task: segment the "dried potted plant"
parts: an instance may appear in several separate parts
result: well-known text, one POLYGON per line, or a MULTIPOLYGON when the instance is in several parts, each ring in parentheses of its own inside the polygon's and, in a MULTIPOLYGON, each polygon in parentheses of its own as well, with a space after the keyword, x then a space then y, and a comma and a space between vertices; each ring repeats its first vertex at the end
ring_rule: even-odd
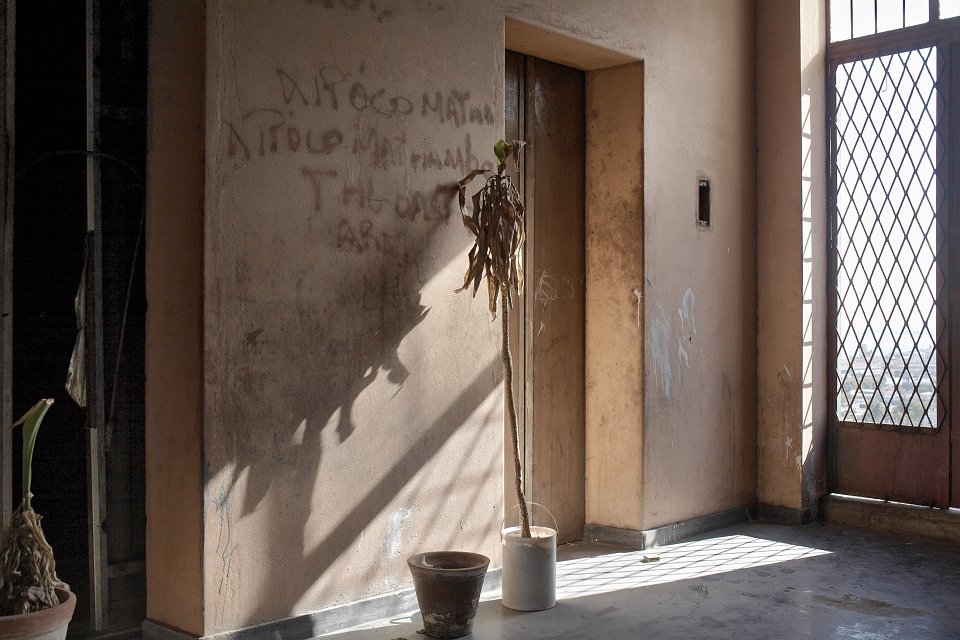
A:
POLYGON ((523 251, 525 240, 524 203, 506 168, 508 159, 513 158, 515 167, 519 172, 519 154, 525 143, 519 140, 509 144, 500 139, 494 148, 497 159, 497 172, 480 169, 470 172, 459 183, 459 202, 464 224, 474 236, 475 242, 469 254, 469 263, 460 292, 471 288, 475 297, 482 279, 486 278, 489 298, 489 309, 495 319, 499 300, 501 320, 501 357, 504 374, 504 391, 515 473, 515 489, 520 515, 518 527, 505 528, 502 533, 503 567, 503 604, 512 609, 532 611, 546 609, 555 605, 556 559, 557 530, 547 527, 531 526, 528 505, 523 489, 517 418, 513 390, 513 366, 509 338, 509 314, 514 298, 522 292, 524 280, 523 251), (466 207, 466 188, 477 177, 485 177, 484 186, 472 196, 472 213, 466 207))
POLYGON ((33 510, 31 489, 33 452, 40 425, 53 400, 45 399, 39 401, 22 417, 12 427, 23 425, 23 500, 12 515, 0 538, 0 638, 58 640, 64 639, 77 599, 67 585, 57 578, 53 552, 46 540, 40 525, 41 517, 33 510))
MULTIPOLYGON (((545 609, 555 605, 556 530, 530 526, 528 504, 523 493, 516 411, 512 389, 513 368, 509 340, 509 313, 513 297, 523 289, 524 204, 506 168, 508 159, 513 157, 516 166, 522 140, 508 144, 501 140, 494 147, 498 163, 496 172, 484 169, 471 170, 458 184, 459 202, 464 224, 474 235, 475 243, 469 254, 469 265, 459 292, 471 288, 475 296, 482 280, 487 279, 490 311, 496 319, 498 301, 501 307, 502 339, 501 355, 504 372, 504 388, 516 475, 515 487, 520 510, 520 526, 503 530, 503 604, 520 611, 545 609), (485 184, 472 198, 472 213, 466 208, 466 188, 479 176, 485 177, 485 184)), ((477 609, 484 575, 490 560, 479 554, 449 551, 416 554, 408 559, 424 624, 423 634, 440 638, 456 638, 470 633, 477 609)))

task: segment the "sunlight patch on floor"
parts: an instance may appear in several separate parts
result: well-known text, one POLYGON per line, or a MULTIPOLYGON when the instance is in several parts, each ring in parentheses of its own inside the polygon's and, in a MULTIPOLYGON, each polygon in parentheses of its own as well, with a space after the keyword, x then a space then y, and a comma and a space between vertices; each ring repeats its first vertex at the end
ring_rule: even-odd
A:
MULTIPOLYGON (((639 551, 603 553, 594 556, 559 561, 557 567, 557 601, 578 598, 697 578, 739 570, 749 569, 820 556, 829 555, 829 551, 743 535, 727 535, 639 551), (647 560, 652 556, 660 556, 658 561, 647 560)), ((414 609, 409 612, 395 617, 354 627, 351 631, 374 630, 412 624, 420 614, 414 609)), ((501 596, 499 588, 483 594, 481 601, 498 601, 501 596)), ((326 635, 336 637, 345 632, 334 632, 326 635)))
POLYGON ((569 560, 557 564, 557 599, 567 599, 708 576, 736 570, 752 568, 829 554, 828 551, 742 535, 732 535, 680 543, 649 550, 607 554, 594 557, 569 560), (644 559, 659 554, 659 561, 648 561, 644 559))

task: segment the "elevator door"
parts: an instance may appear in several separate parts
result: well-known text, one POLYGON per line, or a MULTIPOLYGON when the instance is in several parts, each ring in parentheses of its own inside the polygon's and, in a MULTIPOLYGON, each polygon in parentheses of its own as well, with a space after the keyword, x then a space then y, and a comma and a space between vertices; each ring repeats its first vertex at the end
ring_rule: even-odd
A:
MULTIPOLYGON (((558 520, 560 542, 581 540, 584 520, 585 356, 584 348, 585 312, 585 75, 579 70, 508 51, 506 55, 506 134, 508 139, 524 139, 528 144, 522 157, 520 181, 527 211, 526 283, 515 327, 519 372, 516 390, 522 424, 525 488, 528 499, 543 504, 558 520)), ((546 524, 545 514, 535 508, 536 524, 546 524)))

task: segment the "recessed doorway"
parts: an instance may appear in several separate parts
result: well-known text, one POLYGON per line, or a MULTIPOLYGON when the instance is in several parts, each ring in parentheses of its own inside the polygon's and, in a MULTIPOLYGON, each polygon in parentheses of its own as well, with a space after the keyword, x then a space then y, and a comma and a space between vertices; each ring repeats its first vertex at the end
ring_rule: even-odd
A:
MULTIPOLYGON (((544 504, 558 516, 561 541, 620 538, 643 529, 644 506, 644 62, 635 58, 549 29, 508 17, 505 21, 505 138, 529 141, 518 177, 528 210, 525 293, 511 339, 518 362, 515 393, 520 397, 523 458, 527 498, 544 504)), ((505 492, 508 518, 516 518, 515 501, 510 490, 505 492)), ((504 487, 514 486, 512 465, 505 465, 504 487)))
MULTIPOLYGON (((526 208, 527 244, 525 254, 526 284, 514 326, 518 371, 516 393, 524 461, 525 489, 528 499, 546 506, 558 521, 560 543, 582 539, 585 498, 585 148, 586 141, 585 71, 507 50, 506 55, 506 136, 528 142, 521 163, 520 184, 526 208)), ((538 524, 549 524, 544 513, 535 509, 533 515, 538 524)))
MULTIPOLYGON (((146 306, 144 260, 144 175, 146 144, 147 3, 132 1, 67 3, 39 0, 8 3, 0 10, 6 39, 2 50, 8 72, 5 93, 6 135, 4 183, 8 186, 0 223, 4 232, 0 290, 4 315, 0 331, 0 380, 3 422, 6 426, 42 397, 55 399, 38 438, 33 467, 34 506, 43 517, 44 532, 54 550, 59 578, 70 584, 79 601, 70 628, 71 637, 138 634, 146 612, 145 549, 144 355, 146 306), (68 370, 73 371, 71 389, 67 391, 68 370)), ((5 518, 20 502, 20 430, 7 431, 0 447, 0 494, 5 518)))

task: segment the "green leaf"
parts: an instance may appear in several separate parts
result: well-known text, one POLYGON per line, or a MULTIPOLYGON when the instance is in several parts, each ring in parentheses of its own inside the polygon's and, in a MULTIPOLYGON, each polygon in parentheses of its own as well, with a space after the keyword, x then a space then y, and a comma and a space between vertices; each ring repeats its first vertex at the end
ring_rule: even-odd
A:
POLYGON ((38 402, 13 425, 14 428, 23 424, 23 460, 22 464, 23 470, 23 496, 26 510, 31 508, 31 501, 32 459, 36 440, 40 425, 47 411, 54 401, 53 399, 43 399, 38 402))
POLYGON ((501 139, 494 145, 494 151, 498 161, 498 165, 502 165, 506 161, 507 147, 505 141, 501 139))

